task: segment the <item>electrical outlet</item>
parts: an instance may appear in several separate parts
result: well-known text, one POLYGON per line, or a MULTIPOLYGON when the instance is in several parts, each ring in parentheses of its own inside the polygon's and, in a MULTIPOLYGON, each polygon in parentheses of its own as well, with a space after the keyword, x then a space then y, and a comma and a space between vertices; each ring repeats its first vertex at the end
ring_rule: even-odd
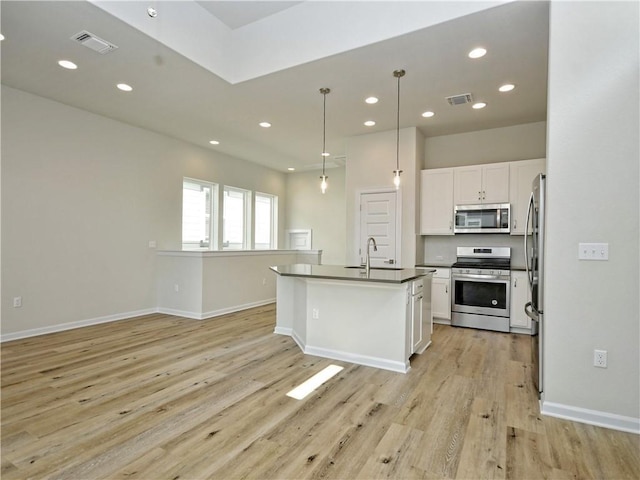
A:
POLYGON ((155 249, 157 246, 157 242, 154 240, 150 240, 148 243, 148 247, 151 249, 155 249))
POLYGON ((315 308, 313 309, 312 310, 312 318, 315 319, 319 319, 319 309, 315 308))
POLYGON ((174 290, 175 292, 179 292, 180 289, 179 284, 175 283, 177 284, 174 284, 174 290))
POLYGON ((599 350, 595 349, 594 352, 593 365, 596 367, 603 368, 607 368, 607 351, 605 350, 599 350))
POLYGON ((22 297, 20 296, 18 296, 13 298, 13 306, 14 308, 18 308, 22 307, 22 297))
POLYGON ((265 286, 266 284, 266 278, 263 278, 262 281, 262 285, 265 286))

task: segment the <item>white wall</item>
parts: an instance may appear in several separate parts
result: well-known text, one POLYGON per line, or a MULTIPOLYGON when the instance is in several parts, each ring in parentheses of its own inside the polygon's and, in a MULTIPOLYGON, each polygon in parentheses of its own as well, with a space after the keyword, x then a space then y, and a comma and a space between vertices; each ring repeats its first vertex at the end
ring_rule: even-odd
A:
MULTIPOLYGON (((357 232, 359 228, 357 224, 358 197, 360 191, 393 187, 393 172, 396 168, 396 130, 351 137, 347 142, 346 191, 347 225, 346 229, 347 261, 351 264, 359 264, 357 232)), ((403 172, 401 179, 402 211, 402 224, 401 265, 406 268, 415 266, 416 259, 417 225, 417 216, 416 211, 418 199, 417 180, 421 157, 418 157, 424 140, 422 134, 414 127, 400 129, 399 148, 399 156, 400 168, 403 172)))
POLYGON ((547 274, 545 287, 546 353, 544 410, 574 413, 576 407, 634 419, 639 429, 640 408, 639 229, 639 131, 639 2, 551 2, 548 128, 548 161, 547 274), (609 242, 609 262, 587 262, 577 260, 579 242, 609 242), (608 350, 608 369, 600 369, 592 367, 594 349, 608 350))
MULTIPOLYGON (((320 179, 321 171, 301 172, 287 174, 286 181, 286 194, 287 198, 286 213, 286 229, 312 229, 312 248, 316 250, 322 250, 322 263, 326 265, 335 264, 344 264, 346 260, 346 221, 345 198, 345 167, 326 169, 328 180, 328 188, 324 196, 320 190, 320 179)), ((282 244, 283 249, 287 246, 282 244)))
POLYGON ((538 122, 443 136, 425 138, 425 152, 423 168, 427 169, 436 168, 462 166, 539 158, 544 158, 546 154, 546 122, 538 122))
MULTIPOLYGON (((66 323, 146 312, 156 306, 155 268, 156 251, 148 247, 149 240, 156 240, 158 249, 180 249, 182 178, 186 176, 279 195, 279 218, 283 219, 286 201, 285 174, 234 158, 7 87, 2 87, 2 334, 45 328, 66 323), (13 308, 12 299, 22 295, 23 308, 13 308)), ((281 224, 279 239, 284 238, 281 224)))

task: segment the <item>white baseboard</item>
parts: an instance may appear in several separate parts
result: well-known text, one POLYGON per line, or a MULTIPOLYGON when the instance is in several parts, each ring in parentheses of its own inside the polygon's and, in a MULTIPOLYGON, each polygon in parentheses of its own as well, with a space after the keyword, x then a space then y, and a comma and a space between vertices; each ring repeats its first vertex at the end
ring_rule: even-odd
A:
POLYGON ((292 328, 288 327, 284 327, 276 326, 273 333, 288 336, 292 336, 293 333, 292 328))
POLYGON ((541 405, 541 413, 545 415, 597 426, 636 434, 640 434, 640 418, 629 417, 610 413, 550 402, 542 400, 541 405))
POLYGON ((276 297, 267 299, 248 303, 240 305, 237 305, 207 312, 203 312, 201 315, 201 319, 211 318, 252 308, 266 305, 271 304, 276 302, 276 297))
POLYGON ((402 362, 389 360, 346 352, 317 347, 307 345, 304 350, 305 354, 313 355, 331 359, 345 361, 351 363, 383 369, 401 373, 407 373, 410 369, 409 362, 402 362))
POLYGON ((157 313, 178 316, 197 320, 201 320, 269 304, 276 302, 274 298, 245 304, 203 313, 184 311, 175 309, 161 308, 152 308, 122 313, 78 321, 32 329, 0 335, 0 343, 41 335, 63 331, 94 325, 116 321, 157 313))
POLYGON ((3 342, 15 340, 73 329, 94 325, 127 319, 135 317, 157 313, 155 308, 127 312, 90 319, 37 328, 11 333, 0 335, 0 343, 3 342))
POLYGON ((159 313, 178 316, 198 320, 203 320, 220 316, 227 314, 261 306, 273 303, 275 303, 275 298, 255 302, 223 308, 206 312, 196 312, 160 307, 156 310, 159 313))

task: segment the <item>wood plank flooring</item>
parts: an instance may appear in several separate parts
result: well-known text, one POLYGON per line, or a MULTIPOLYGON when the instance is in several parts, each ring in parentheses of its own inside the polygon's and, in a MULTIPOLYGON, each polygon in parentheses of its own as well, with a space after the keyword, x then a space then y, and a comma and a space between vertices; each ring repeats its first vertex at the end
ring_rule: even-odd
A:
POLYGON ((640 479, 640 436, 541 416, 530 376, 529 337, 435 325, 433 344, 425 353, 412 359, 412 370, 406 375, 303 355, 290 338, 273 334, 276 306, 270 305, 199 322, 165 315, 153 315, 10 342, 2 344, 1 434, 1 479, 65 479, 373 479, 384 478, 407 479, 640 479), (344 366, 344 370, 304 400, 294 400, 284 394, 332 362, 344 366))

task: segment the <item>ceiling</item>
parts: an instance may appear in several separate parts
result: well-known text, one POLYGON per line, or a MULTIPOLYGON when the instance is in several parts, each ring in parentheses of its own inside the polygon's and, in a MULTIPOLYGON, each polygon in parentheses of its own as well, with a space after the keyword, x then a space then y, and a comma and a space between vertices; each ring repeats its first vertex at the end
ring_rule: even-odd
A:
POLYGON ((301 170, 316 168, 321 164, 322 138, 322 98, 319 89, 328 86, 326 132, 329 165, 344 163, 347 137, 396 129, 397 82, 392 72, 400 67, 407 72, 401 81, 400 128, 417 127, 427 137, 453 134, 546 120, 547 93, 548 2, 406 2, 220 2, 198 1, 166 2, 6 1, 0 3, 2 84, 285 172, 289 166, 301 170), (69 39, 84 29, 118 46, 116 50, 103 56, 69 39), (488 103, 486 108, 474 111, 469 104, 450 106, 444 97, 470 92, 476 100, 488 103), (470 60, 466 53, 476 46, 484 46, 488 52, 482 59, 470 60), (145 11, 143 20, 116 9, 134 5, 145 11), (76 62, 78 70, 64 70, 56 64, 61 58, 76 62), (119 81, 133 85, 134 91, 125 94, 114 87, 119 81), (498 93, 497 87, 508 82, 517 86, 510 93, 498 93), (146 13, 147 5, 156 8, 159 16, 152 20, 146 13), (373 106, 363 100, 373 94, 381 100, 373 106), (426 109, 436 112, 432 119, 420 116, 426 109), (449 9, 455 18, 438 22, 449 9), (417 14, 418 10, 434 12, 433 18, 417 14), (257 126, 263 120, 273 125, 267 129, 257 126), (374 127, 363 126, 364 120, 375 120, 374 127), (350 14, 367 21, 346 20, 350 14), (191 8, 196 17, 181 14, 191 8), (401 29, 387 28, 395 20, 401 29), (214 138, 220 145, 208 144, 214 138))

